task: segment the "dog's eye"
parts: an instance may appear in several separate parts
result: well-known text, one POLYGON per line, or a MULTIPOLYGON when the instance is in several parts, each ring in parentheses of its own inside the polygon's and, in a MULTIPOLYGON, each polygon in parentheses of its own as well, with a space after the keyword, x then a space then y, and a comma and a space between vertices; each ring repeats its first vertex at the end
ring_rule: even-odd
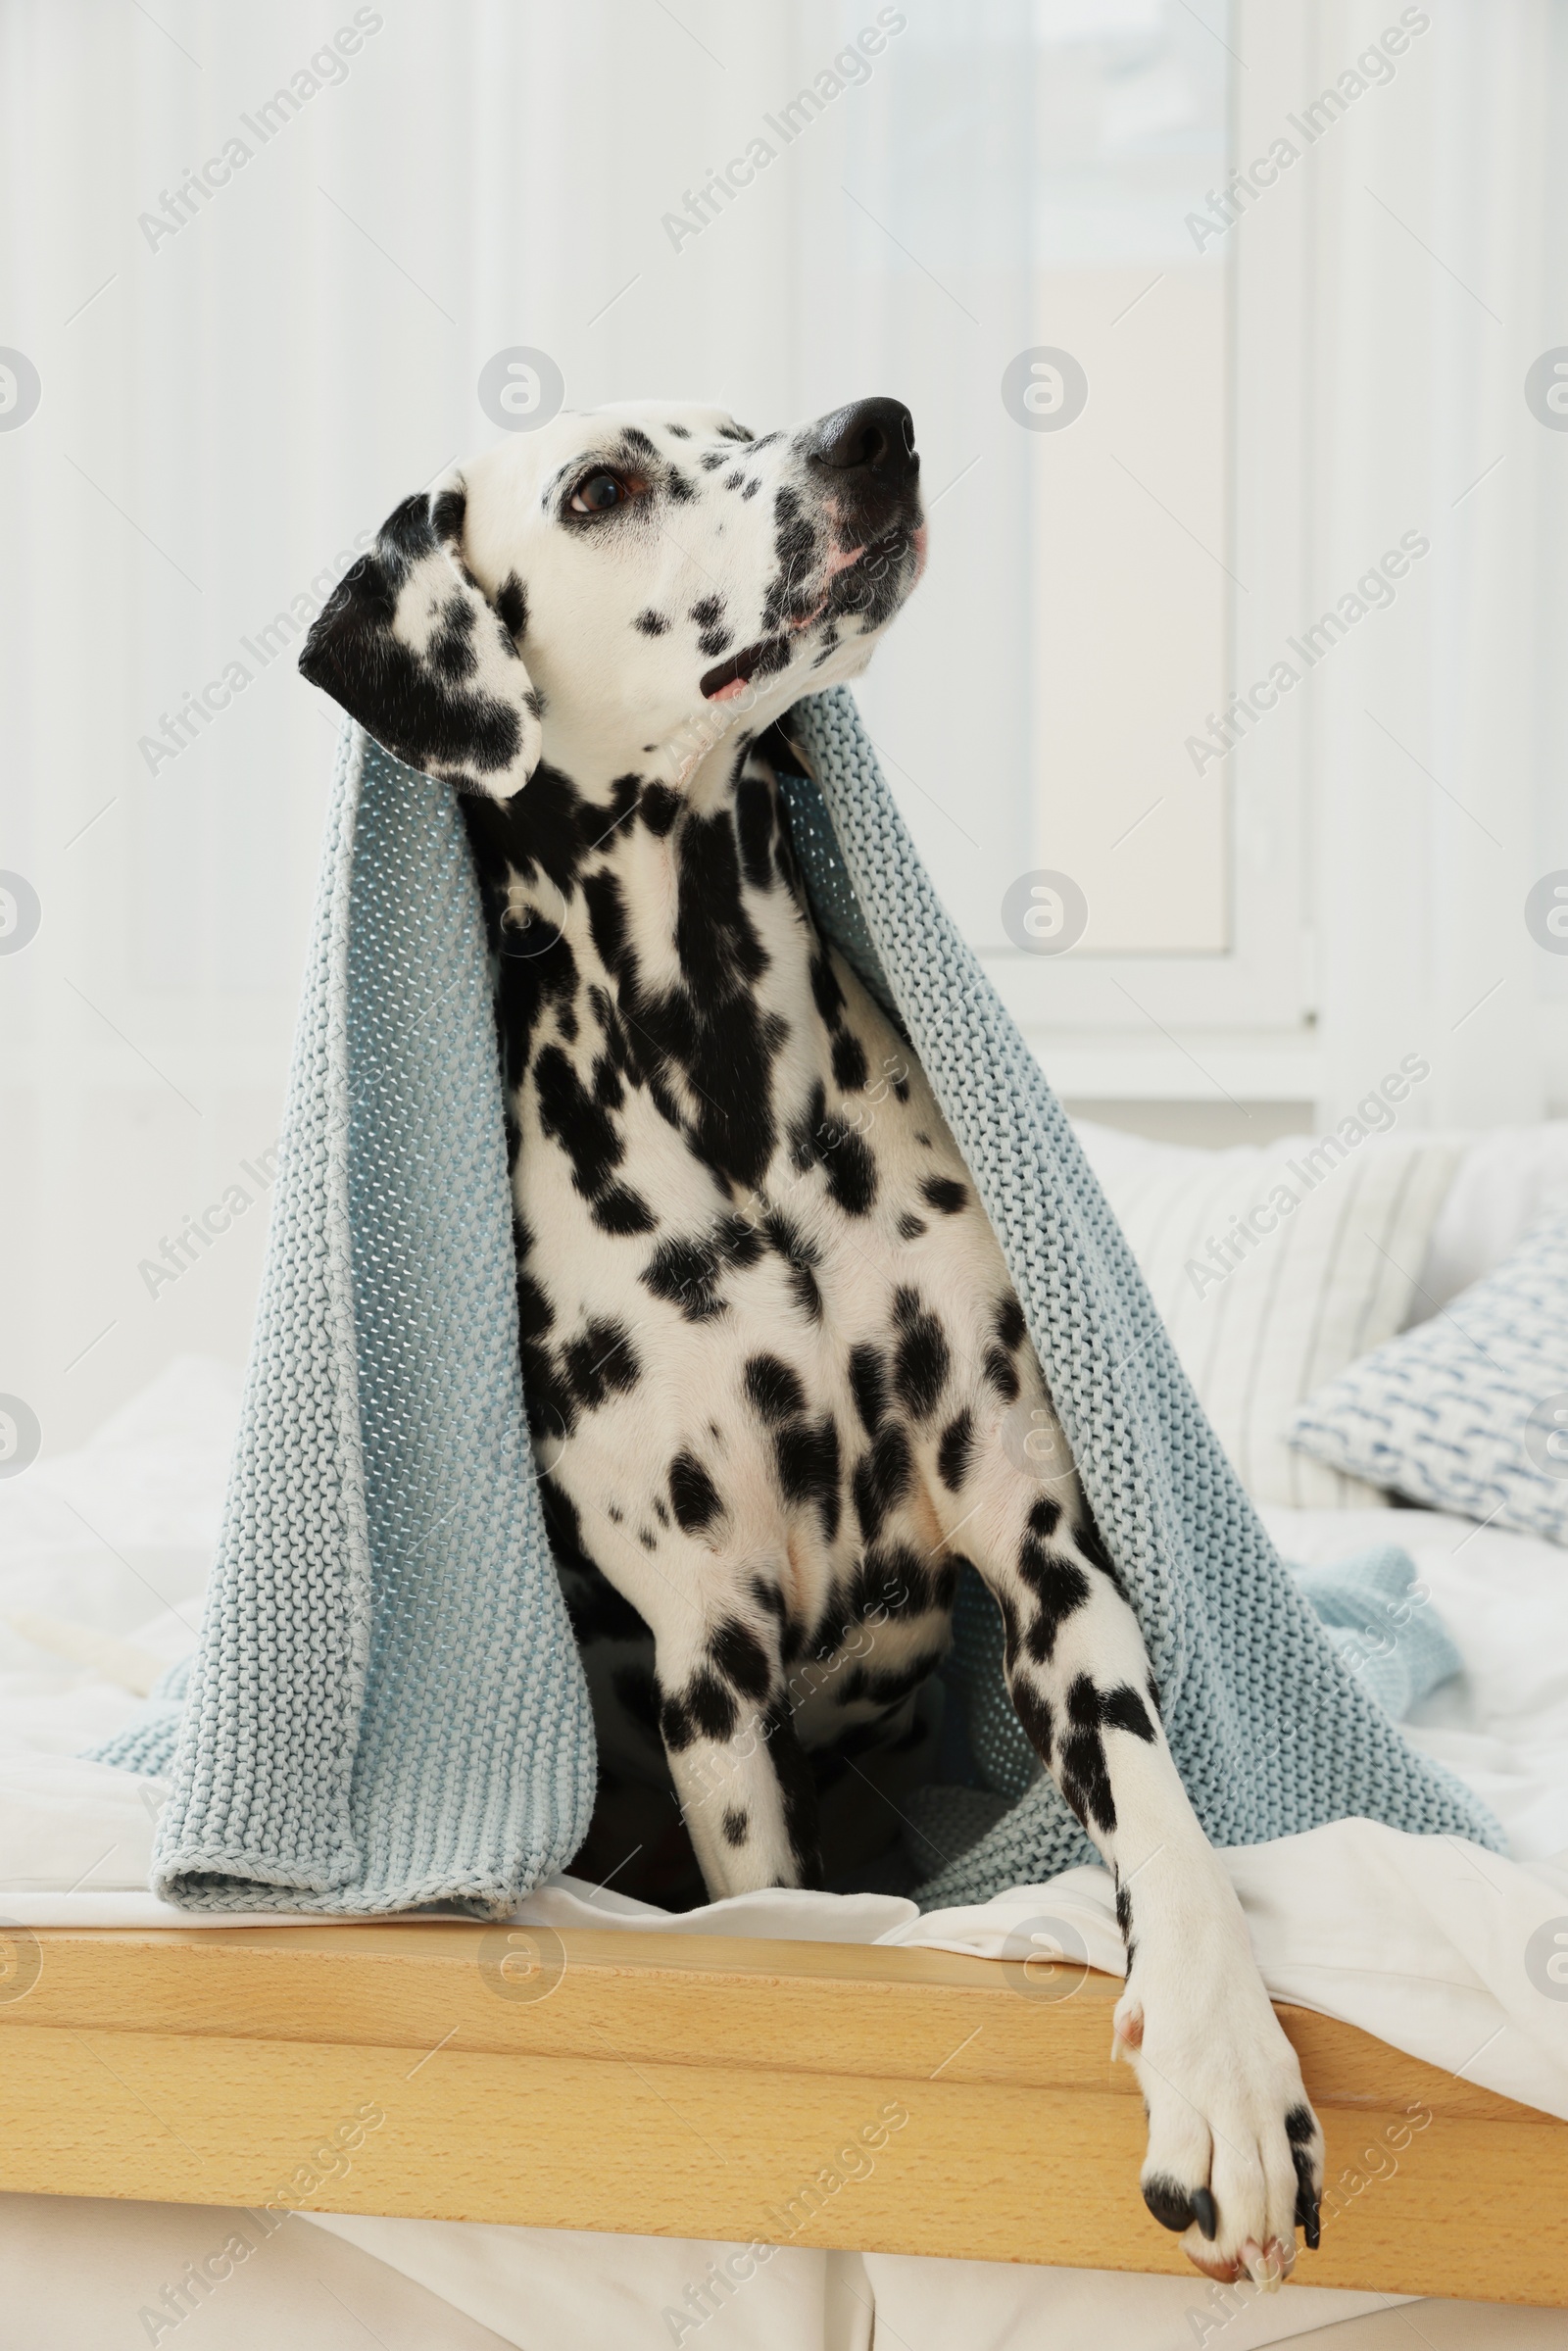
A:
POLYGON ((578 485, 569 502, 570 512, 587 514, 604 513, 623 503, 628 494, 625 484, 613 473, 602 470, 589 475, 578 485))

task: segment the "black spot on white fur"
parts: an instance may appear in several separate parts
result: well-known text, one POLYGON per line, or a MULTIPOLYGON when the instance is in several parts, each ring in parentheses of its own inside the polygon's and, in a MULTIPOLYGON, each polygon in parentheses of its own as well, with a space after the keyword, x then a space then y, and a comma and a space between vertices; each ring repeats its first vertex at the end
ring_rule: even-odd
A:
POLYGON ((753 1403, 768 1426, 775 1426, 804 1414, 806 1407, 805 1390, 797 1373, 777 1356, 769 1352, 753 1356, 746 1365, 746 1389, 753 1403))
POLYGON ((897 1334, 894 1360, 894 1383, 899 1395, 916 1420, 927 1419, 934 1410, 946 1384, 952 1358, 942 1324, 912 1288, 903 1285, 894 1293, 893 1309, 897 1334))
POLYGON ((670 1501, 678 1525, 685 1534, 701 1533, 711 1527, 722 1511, 717 1490, 704 1465, 691 1452, 681 1451, 670 1464, 668 1479, 670 1501))

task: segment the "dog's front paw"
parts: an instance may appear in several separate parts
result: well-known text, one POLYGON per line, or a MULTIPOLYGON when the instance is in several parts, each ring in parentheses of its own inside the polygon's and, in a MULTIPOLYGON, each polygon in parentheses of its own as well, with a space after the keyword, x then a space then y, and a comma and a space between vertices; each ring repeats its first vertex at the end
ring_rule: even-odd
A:
POLYGON ((1318 2245, 1323 2135, 1305 2095, 1296 2052, 1282 2031, 1256 1969, 1239 1907, 1227 1918, 1222 1904, 1217 1917, 1180 1922, 1136 1943, 1125 1991, 1114 2013, 1115 2050, 1135 2067, 1149 2117, 1148 2150, 1140 2180, 1148 2208, 1162 2226, 1182 2233, 1183 2247, 1199 2270, 1226 2283, 1246 2275, 1267 2291, 1279 2287, 1295 2263, 1298 2225, 1309 2249, 1318 2245))

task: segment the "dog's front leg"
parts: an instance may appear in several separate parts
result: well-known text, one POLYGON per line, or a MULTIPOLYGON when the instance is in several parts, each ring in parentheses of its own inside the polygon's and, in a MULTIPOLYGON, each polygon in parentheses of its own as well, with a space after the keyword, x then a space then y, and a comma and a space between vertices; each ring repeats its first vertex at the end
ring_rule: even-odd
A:
POLYGON ((1298 2069, 1259 1976, 1239 1900, 1195 1814, 1166 1742, 1144 1639, 1074 1477, 1056 1478, 1048 1489, 1010 1468, 1000 1454, 960 1498, 972 1511, 963 1542, 999 1601, 1005 1627, 1007 1679, 1021 1720, 1042 1759, 1112 1872, 1128 1962, 1126 1988, 1114 2012, 1115 2049, 1135 2066, 1150 2120, 1143 2193, 1156 2220, 1178 2231, 1194 2263, 1214 2278, 1277 2284, 1295 2260, 1297 2223, 1316 2245, 1323 2143, 1298 2069))
POLYGON ((712 1619, 676 1609, 668 1626, 654 1625, 661 1732, 685 1823, 710 1898, 774 1886, 808 1886, 820 1884, 816 1789, 796 1731, 779 1652, 777 1617, 759 1611, 754 1617, 735 1605, 733 1594, 745 1586, 738 1575, 729 1586, 730 1604, 712 1619))

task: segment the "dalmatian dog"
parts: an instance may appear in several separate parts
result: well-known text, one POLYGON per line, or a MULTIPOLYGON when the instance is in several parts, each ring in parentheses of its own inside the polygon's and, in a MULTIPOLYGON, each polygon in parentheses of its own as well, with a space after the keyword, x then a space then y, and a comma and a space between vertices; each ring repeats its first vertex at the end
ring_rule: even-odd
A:
POLYGON ((1208 2276, 1277 2283, 1295 2260, 1297 2227, 1316 2245, 1323 2139, 1255 1965, 1240 1905, 1179 1781, 1139 1625, 1071 1465, 998 1244, 907 1039, 814 926, 780 802, 803 769, 788 715, 798 698, 858 675, 923 569, 927 545, 910 414, 885 397, 760 438, 710 407, 644 404, 557 416, 405 499, 327 603, 300 667, 406 763, 459 788, 491 931, 508 1106, 523 1381, 548 1521, 595 1695, 608 1773, 671 1786, 710 1897, 822 1882, 819 1826, 835 1783, 898 1788, 901 1756, 926 1737, 920 1693, 945 1654, 959 1569, 971 1562, 1002 1612, 1009 1690, 1027 1736, 1113 1875, 1128 1965, 1113 2045, 1136 2069, 1150 2118, 1144 2198, 1208 2276), (1016 1433, 1049 1427, 1062 1467, 1044 1479, 1016 1433))

